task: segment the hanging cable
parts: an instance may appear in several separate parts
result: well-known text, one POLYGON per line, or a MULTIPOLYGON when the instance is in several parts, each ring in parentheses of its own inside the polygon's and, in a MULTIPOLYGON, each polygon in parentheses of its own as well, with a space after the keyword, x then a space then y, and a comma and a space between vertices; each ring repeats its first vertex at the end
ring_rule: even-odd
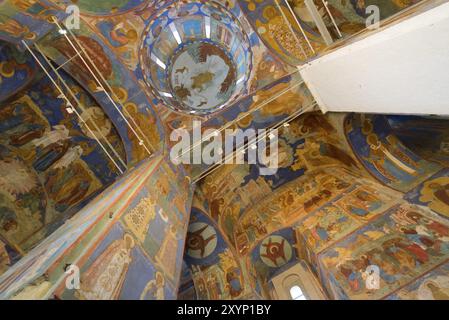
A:
POLYGON ((256 137, 252 139, 242 146, 241 147, 237 147, 235 151, 224 157, 219 163, 214 165, 210 168, 196 177, 192 179, 192 184, 194 184, 201 180, 215 171, 225 164, 227 160, 234 158, 238 153, 242 152, 246 152, 250 146, 255 144, 265 139, 270 135, 272 131, 277 129, 283 126, 287 123, 289 123, 301 115, 307 112, 313 110, 317 106, 317 102, 313 102, 313 103, 304 108, 299 109, 294 113, 282 121, 271 127, 267 129, 265 134, 261 137, 256 137))
MULTIPOLYGON (((136 137, 138 139, 139 143, 146 151, 151 157, 152 153, 149 149, 145 144, 143 139, 145 139, 150 146, 151 144, 133 117, 129 113, 124 106, 120 104, 122 109, 118 107, 115 100, 111 96, 100 81, 82 55, 80 54, 80 58, 86 67, 94 78, 98 85, 106 95, 132 132, 136 137), (126 117, 129 117, 134 126, 139 130, 143 138, 141 138, 134 127, 130 123, 126 117)), ((70 29, 71 28, 67 28, 68 32, 77 44, 98 74, 99 76, 109 89, 116 100, 120 101, 114 92, 111 87, 90 57, 83 46, 81 45, 79 41, 70 29)), ((76 53, 80 53, 79 50, 70 39, 67 34, 67 32, 62 32, 63 35, 69 43, 76 53)), ((60 30, 67 30, 62 28, 57 19, 53 17, 53 20, 60 30)))
POLYGON ((301 42, 293 28, 289 21, 278 0, 275 0, 276 5, 278 8, 278 9, 283 17, 290 31, 297 42, 304 56, 304 59, 307 60, 308 56, 304 49, 304 48, 301 42))
POLYGON ((288 1, 289 0, 285 0, 286 5, 294 18, 294 19, 301 31, 307 43, 313 54, 317 53, 315 51, 315 50, 312 45, 301 24, 298 18, 292 8, 288 1))
MULTIPOLYGON (((53 84, 58 90, 63 98, 72 106, 68 98, 64 92, 61 88, 53 78, 39 59, 24 40, 21 40, 23 44, 33 57, 44 72, 53 84)), ((125 173, 105 147, 92 130, 75 108, 71 108, 76 114, 89 132, 94 138, 98 143, 102 149, 119 171, 121 174, 125 173)))
MULTIPOLYGON (((280 97, 284 94, 293 89, 305 83, 301 80, 276 94, 268 99, 257 105, 252 109, 242 114, 238 117, 220 128, 216 130, 212 133, 204 137, 195 143, 190 148, 178 155, 176 159, 179 159, 186 154, 192 152, 196 148, 202 144, 203 142, 207 141, 212 138, 216 134, 221 132, 230 127, 236 123, 244 119, 259 110, 280 97)), ((297 70, 291 74, 295 74, 299 72, 299 70, 297 70)))
MULTIPOLYGON (((55 74, 59 80, 64 86, 69 93, 72 98, 76 103, 79 108, 81 109, 82 113, 86 113, 87 114, 85 107, 83 105, 76 96, 72 90, 67 84, 59 73, 54 67, 52 63, 50 62, 41 49, 37 44, 33 44, 50 67, 55 74)), ((99 127, 93 119, 90 119, 96 131, 100 134, 101 138, 105 141, 109 147, 125 168, 127 167, 126 163, 124 161, 109 141, 104 135, 99 127)))
POLYGON ((337 24, 328 6, 328 2, 326 0, 322 0, 322 2, 333 24, 340 38, 342 38, 343 37, 337 24))

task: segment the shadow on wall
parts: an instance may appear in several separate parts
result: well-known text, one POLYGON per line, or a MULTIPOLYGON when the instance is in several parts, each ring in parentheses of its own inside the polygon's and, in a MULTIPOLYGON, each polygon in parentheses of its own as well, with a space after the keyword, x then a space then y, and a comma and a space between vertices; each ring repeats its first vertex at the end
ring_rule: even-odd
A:
POLYGON ((433 117, 405 116, 387 116, 388 121, 395 135, 400 139, 403 144, 420 156, 425 159, 441 164, 442 166, 449 167, 449 132, 447 123, 449 119, 445 119, 433 117))

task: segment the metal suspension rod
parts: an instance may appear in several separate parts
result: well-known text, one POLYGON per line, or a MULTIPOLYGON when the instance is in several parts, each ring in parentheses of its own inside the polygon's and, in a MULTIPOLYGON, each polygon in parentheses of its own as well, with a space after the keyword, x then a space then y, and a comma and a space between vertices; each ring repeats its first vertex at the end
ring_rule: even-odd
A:
POLYGON ((332 37, 329 32, 325 23, 314 2, 314 0, 304 0, 304 2, 306 6, 313 18, 318 29, 325 42, 328 46, 332 44, 334 42, 332 37))
MULTIPOLYGON (((67 84, 45 55, 41 49, 37 44, 34 44, 34 45, 55 74, 59 80, 64 86, 76 103, 83 113, 87 111, 68 85, 67 84)), ((99 127, 93 119, 90 119, 94 127, 108 146, 119 160, 124 167, 127 168, 127 165, 109 141, 104 135, 101 131, 99 127)))
POLYGON ((58 70, 62 68, 67 64, 77 57, 78 56, 80 55, 78 53, 76 54, 62 64, 57 67, 56 70, 58 70))
POLYGON ((328 1, 326 0, 321 0, 332 22, 340 38, 342 38, 343 37, 337 24, 328 6, 328 1))
MULTIPOLYGON (((235 119, 214 132, 214 133, 210 134, 203 138, 199 141, 193 144, 193 146, 186 151, 182 152, 176 159, 180 158, 186 154, 189 153, 204 142, 208 140, 218 133, 219 133, 228 128, 234 124, 240 121, 259 110, 268 104, 272 102, 280 97, 287 92, 305 83, 302 80, 283 90, 277 94, 266 100, 261 103, 254 108, 235 119)), ((297 73, 299 70, 293 73, 293 74, 297 73)))
MULTIPOLYGON (((65 100, 69 102, 68 98, 67 97, 63 91, 46 69, 25 41, 21 40, 23 44, 30 53, 50 80, 64 98, 65 100)), ((92 134, 103 150, 120 172, 121 174, 125 173, 123 171, 104 146, 87 124, 81 116, 77 111, 76 109, 72 108, 77 115, 81 121, 86 127, 91 134, 92 134)))
POLYGON ((213 166, 212 167, 193 179, 192 184, 196 183, 217 170, 226 163, 226 161, 234 157, 238 153, 242 152, 246 152, 250 146, 262 140, 267 138, 271 133, 271 131, 279 128, 285 124, 292 121, 301 115, 314 108, 318 103, 314 102, 305 108, 300 109, 279 123, 272 127, 268 128, 267 132, 261 137, 256 137, 254 138, 246 144, 238 148, 230 154, 221 160, 221 162, 213 166))
POLYGON ((288 1, 289 0, 284 0, 289 10, 293 16, 304 37, 306 40, 308 45, 314 54, 316 53, 315 50, 312 45, 303 28, 299 21, 299 20, 292 8, 288 1))
MULTIPOLYGON (((125 116, 124 113, 130 118, 136 128, 140 131, 142 135, 149 144, 148 140, 145 136, 133 117, 127 112, 126 108, 121 104, 123 111, 118 107, 115 101, 106 90, 101 82, 95 74, 84 58, 80 54, 80 58, 100 87, 104 92, 121 116, 125 122, 139 141, 139 145, 143 146, 147 152, 151 157, 152 153, 149 149, 145 144, 143 140, 136 131, 137 130, 133 127, 125 116)), ((89 56, 72 31, 68 27, 68 31, 81 50, 97 72, 103 81, 117 100, 119 100, 112 89, 109 84, 98 69, 89 56)), ((75 51, 75 52, 79 53, 79 51, 67 35, 67 33, 64 33, 64 36, 69 43, 75 51)), ((60 25, 56 18, 53 18, 53 20, 60 30, 63 30, 60 25)))
POLYGON ((290 31, 297 42, 301 50, 304 55, 305 59, 308 57, 303 47, 301 42, 295 32, 286 15, 282 9, 281 5, 280 5, 278 0, 275 0, 276 6, 277 4, 278 9, 283 17, 290 31))

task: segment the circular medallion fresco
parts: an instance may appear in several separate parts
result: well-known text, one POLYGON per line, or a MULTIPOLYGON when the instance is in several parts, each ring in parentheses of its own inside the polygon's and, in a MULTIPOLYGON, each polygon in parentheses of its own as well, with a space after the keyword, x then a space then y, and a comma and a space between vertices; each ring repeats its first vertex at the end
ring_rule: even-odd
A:
POLYGON ((273 268, 280 267, 288 263, 292 257, 292 248, 288 241, 284 238, 280 236, 270 236, 263 241, 260 247, 260 251, 259 253, 262 261, 268 266, 273 268))
POLYGON ((204 3, 196 2, 188 2, 168 7, 154 18, 146 30, 144 39, 141 46, 140 55, 142 71, 146 82, 151 90, 161 101, 167 107, 180 112, 201 115, 213 113, 231 104, 241 96, 245 94, 252 66, 252 56, 249 40, 237 19, 222 6, 213 2, 204 3))
POLYGON ((216 231, 213 227, 208 224, 201 222, 192 223, 189 227, 186 242, 187 254, 191 257, 197 259, 202 259, 207 257, 212 254, 217 246, 217 235, 216 231))

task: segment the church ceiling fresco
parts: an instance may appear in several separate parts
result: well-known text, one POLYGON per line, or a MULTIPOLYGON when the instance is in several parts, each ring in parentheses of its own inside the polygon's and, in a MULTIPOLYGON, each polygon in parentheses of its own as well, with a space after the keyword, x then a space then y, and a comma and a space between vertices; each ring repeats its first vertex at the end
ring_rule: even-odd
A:
POLYGON ((0 42, 0 102, 6 100, 26 87, 34 77, 36 70, 36 66, 34 61, 31 56, 23 54, 13 46, 10 45, 5 42, 0 42))
POLYGON ((192 279, 199 299, 205 300, 230 299, 236 299, 244 297, 248 292, 249 288, 245 286, 246 281, 240 265, 236 258, 232 246, 227 242, 214 222, 201 210, 193 207, 186 241, 185 262, 190 270, 192 279))
MULTIPOLYGON (((293 66, 297 66, 307 61, 313 54, 306 41, 299 27, 284 1, 272 0, 267 1, 259 0, 239 0, 239 3, 247 18, 265 44, 272 52, 276 54, 285 62, 293 66), (304 51, 300 50, 302 46, 304 51)), ((314 50, 318 50, 324 47, 324 43, 319 34, 310 28, 304 30, 311 43, 314 50)))
MULTIPOLYGON (((159 161, 153 161, 141 166, 127 174, 124 178, 119 180, 102 194, 94 199, 76 215, 54 232, 22 259, 16 263, 15 267, 9 269, 5 274, 0 277, 1 298, 10 296, 29 283, 38 279, 50 269, 53 264, 59 264, 52 270, 59 271, 64 269, 64 264, 71 259, 75 259, 72 254, 67 254, 67 260, 63 259, 57 262, 62 256, 76 241, 80 241, 80 246, 90 242, 93 235, 100 231, 111 222, 111 213, 108 209, 122 210, 125 203, 121 203, 116 201, 133 190, 132 187, 138 187, 146 177, 143 173, 152 172, 157 165, 159 161)), ((75 249, 73 255, 78 254, 75 249)), ((58 272, 56 276, 61 276, 58 272)))
POLYGON ((162 1, 130 0, 120 0, 98 1, 93 2, 88 0, 63 0, 56 3, 63 8, 70 5, 75 4, 77 5, 82 13, 86 15, 99 16, 108 16, 119 15, 131 11, 135 11, 143 8, 147 6, 152 6, 159 5, 155 3, 163 3, 169 1, 162 1))
MULTIPOLYGON (((119 88, 113 87, 118 97, 133 97, 136 93, 131 90, 131 86, 120 87, 118 81, 126 82, 123 78, 127 79, 128 75, 121 77, 116 73, 121 73, 126 70, 117 71, 123 65, 130 70, 133 81, 139 83, 142 89, 141 100, 145 100, 151 111, 156 109, 168 129, 191 125, 191 118, 174 113, 167 109, 161 101, 153 97, 149 88, 146 84, 142 71, 145 67, 140 60, 139 55, 139 49, 148 34, 147 30, 156 13, 169 9, 174 10, 180 5, 173 1, 154 1, 144 2, 137 0, 128 1, 122 0, 96 3, 77 1, 82 13, 82 33, 86 38, 81 40, 88 49, 93 48, 90 53, 98 64, 106 67, 102 72, 106 75, 110 75, 113 70, 115 80, 107 78, 109 82, 114 82, 119 88)), ((247 85, 251 92, 269 84, 294 70, 279 61, 279 54, 285 58, 290 58, 294 55, 283 47, 282 43, 296 43, 287 39, 279 39, 281 34, 292 34, 289 30, 283 33, 279 31, 286 28, 283 13, 289 20, 293 18, 284 3, 280 2, 283 15, 274 1, 248 1, 216 1, 238 19, 244 32, 248 37, 253 55, 253 71, 247 85), (268 32, 270 40, 265 39, 268 32), (264 19, 256 21, 260 16, 264 19)), ((146 111, 141 109, 135 112, 137 117, 146 118, 153 121, 158 129, 153 132, 145 132, 145 136, 149 135, 153 137, 150 144, 155 143, 157 135, 162 136, 162 124, 146 111), (143 116, 137 115, 143 113, 143 116)), ((70 48, 61 48, 65 53, 65 59, 61 59, 57 54, 49 54, 57 63, 62 63, 71 55, 70 48)), ((98 100, 104 100, 108 114, 113 112, 113 108, 107 105, 107 101, 101 93, 92 92, 98 100)), ((51 5, 61 10, 70 5, 71 1, 60 1, 51 5)), ((238 107, 223 113, 228 118, 236 114, 238 107)), ((407 5, 403 3, 387 6, 386 12, 391 12, 391 6, 401 8, 407 5)), ((46 47, 51 47, 54 37, 50 37, 46 47)), ((75 59, 74 64, 82 66, 79 59, 75 59)), ((80 77, 87 72, 80 71, 80 77)), ((156 145, 154 149, 159 149, 160 145, 156 145)), ((310 31, 305 24, 306 32, 310 31)), ((73 67, 70 72, 76 72, 73 67)), ((143 132, 148 127, 143 126, 143 132)), ((312 33, 311 38, 317 37, 312 33)), ((293 26, 297 25, 291 20, 293 26)), ((143 148, 134 147, 138 150, 143 148)))
POLYGON ((54 293, 64 299, 129 299, 152 300, 175 299, 180 276, 185 243, 185 238, 190 206, 191 189, 182 178, 181 174, 177 174, 167 164, 161 164, 157 169, 131 198, 126 210, 108 232, 105 237, 97 244, 80 260, 82 284, 81 289, 75 292, 61 288, 54 293), (152 187, 155 183, 161 185, 156 193, 152 187), (111 286, 103 287, 103 282, 106 277, 111 286), (122 271, 115 273, 109 273, 116 268, 122 271), (119 254, 121 259, 113 260, 119 254), (126 253, 124 257, 120 252, 126 253))
POLYGON ((310 107, 313 103, 313 99, 307 88, 302 84, 302 80, 298 74, 284 76, 261 88, 250 95, 242 99, 222 113, 218 113, 214 118, 206 121, 203 125, 205 127, 212 127, 219 128, 244 113, 253 110, 250 115, 235 123, 233 127, 245 129, 251 127, 256 129, 260 128, 264 128, 270 123, 276 122, 285 118, 296 111, 310 107), (279 96, 279 92, 285 93, 279 96), (269 100, 274 97, 273 101, 269 100))
POLYGON ((402 116, 388 115, 387 118, 390 125, 394 133, 400 140, 406 146, 424 159, 438 163, 445 167, 449 167, 449 133, 447 129, 447 119, 440 119, 433 117, 402 116))
MULTIPOLYGON (((305 263, 322 285, 328 297, 332 299, 366 299, 397 298, 397 290, 432 276, 432 270, 449 259, 447 243, 449 221, 447 217, 449 210, 445 195, 445 188, 448 171, 435 163, 424 160, 400 143, 385 118, 378 116, 364 116, 372 121, 372 130, 384 141, 394 141, 388 152, 377 155, 377 160, 384 161, 394 154, 409 155, 426 170, 424 176, 415 176, 413 183, 403 190, 396 190, 396 185, 385 183, 370 171, 360 156, 359 139, 351 140, 354 130, 348 130, 348 122, 353 116, 331 114, 327 115, 307 114, 292 122, 289 128, 280 134, 280 140, 287 142, 286 168, 290 170, 284 175, 281 168, 277 175, 270 178, 254 175, 250 165, 227 166, 208 177, 198 186, 195 196, 195 202, 211 220, 217 234, 221 231, 223 237, 231 246, 239 263, 248 285, 259 297, 270 298, 270 280, 297 263, 305 263), (375 292, 366 289, 363 272, 371 263, 380 266, 383 291, 375 292), (400 145, 400 153, 394 153, 400 145)), ((444 294, 446 286, 444 277, 437 277, 436 284, 425 287, 426 292, 432 288, 432 294, 444 294)), ((413 295, 404 291, 401 297, 406 299, 413 295)), ((409 177, 400 175, 398 181, 409 177)), ((214 267, 208 264, 208 270, 214 267)))
POLYGON ((251 250, 256 243, 271 233, 284 227, 292 224, 302 217, 323 205, 336 196, 343 190, 351 186, 343 180, 323 172, 316 172, 312 177, 306 175, 296 180, 277 190, 275 194, 269 196, 252 208, 251 208, 239 218, 239 225, 233 229, 236 245, 241 253, 245 253, 251 250), (316 191, 320 187, 324 189, 321 191, 316 191))
MULTIPOLYGON (((144 5, 122 11, 118 11, 107 15, 88 13, 81 5, 82 30, 77 32, 86 37, 84 44, 88 47, 98 48, 89 53, 93 56, 98 56, 98 62, 102 62, 106 67, 112 63, 113 75, 109 82, 115 82, 117 87, 118 81, 113 80, 119 69, 124 72, 117 64, 123 65, 130 73, 130 77, 138 84, 148 99, 147 105, 156 110, 168 131, 181 127, 191 128, 192 122, 192 116, 187 116, 173 112, 158 98, 153 95, 142 71, 148 67, 145 63, 143 64, 139 54, 141 46, 145 44, 145 39, 150 36, 151 23, 158 12, 177 12, 177 4, 172 1, 150 1, 144 5), (101 44, 101 50, 95 43, 101 44), (111 62, 107 62, 106 55, 111 62)), ((281 62, 276 56, 268 50, 247 21, 237 1, 215 1, 213 6, 221 6, 233 16, 241 26, 239 26, 250 47, 247 51, 253 53, 249 63, 240 63, 240 68, 247 67, 253 65, 252 71, 245 83, 245 89, 252 93, 291 73, 296 72, 296 70, 281 62)), ((60 54, 50 53, 56 36, 49 37, 45 45, 47 54, 59 63, 63 63, 71 54, 65 53, 65 59, 56 57, 60 54)), ((183 36, 183 30, 194 31, 187 22, 184 24, 181 16, 176 22, 181 36, 183 36)), ((219 114, 227 118, 233 117, 240 107, 236 107, 231 110, 225 110, 219 114)), ((130 92, 125 93, 121 88, 117 88, 118 97, 126 95, 131 98, 134 94, 130 92)), ((220 31, 217 35, 223 38, 227 34, 220 31)), ((74 65, 82 65, 78 59, 74 59, 74 65)), ((84 71, 77 71, 80 75, 88 73, 84 71)), ((214 32, 214 25, 211 26, 211 36, 214 32)), ((97 94, 97 99, 101 101, 101 94, 97 94)), ((112 71, 103 70, 106 75, 112 71)), ((200 117, 204 121, 209 117, 200 117)), ((68 68, 72 73, 75 69, 68 68)), ((70 52, 70 48, 63 49, 70 52)), ((183 14, 182 10, 179 14, 183 14)))
POLYGON ((52 1, 42 0, 4 0, 0 2, 0 39, 12 43, 16 44, 23 49, 22 40, 28 43, 33 43, 52 30, 54 27, 51 22, 53 18, 62 19, 68 15, 64 11, 56 10, 53 6, 52 1))
POLYGON ((179 128, 192 129, 192 119, 202 121, 202 125, 203 129, 220 128, 251 110, 257 108, 266 102, 270 98, 279 93, 278 89, 286 94, 275 100, 284 101, 284 104, 279 103, 268 103, 259 110, 230 126, 231 129, 236 127, 247 128, 253 125, 257 127, 285 117, 294 110, 298 110, 303 106, 309 106, 312 102, 312 97, 309 91, 303 86, 301 87, 302 80, 295 70, 291 69, 277 59, 263 48, 261 43, 257 42, 257 45, 252 42, 252 47, 254 64, 253 71, 249 84, 248 95, 239 99, 232 105, 216 113, 211 117, 193 117, 183 116, 173 113, 166 113, 160 106, 159 109, 164 115, 165 122, 169 131, 179 128))
MULTIPOLYGON (((168 131, 181 127, 191 127, 192 118, 171 112, 157 99, 153 95, 145 81, 138 52, 141 45, 144 41, 151 19, 158 10, 162 10, 168 6, 173 8, 172 1, 163 2, 157 1, 130 10, 108 15, 95 15, 87 14, 81 7, 81 30, 73 30, 77 35, 77 40, 85 47, 95 64, 99 66, 100 71, 112 88, 114 94, 114 98, 120 102, 119 107, 123 105, 137 124, 146 142, 155 150, 160 150, 165 141, 164 126, 168 131), (148 121, 151 125, 145 125, 148 121)), ((238 5, 232 1, 221 4, 242 23, 245 36, 249 42, 253 56, 251 60, 255 67, 245 86, 254 91, 258 88, 267 85, 292 71, 269 53, 254 32, 247 23, 238 5)), ((145 150, 138 146, 137 140, 123 121, 114 121, 121 118, 104 93, 97 90, 97 84, 93 82, 89 72, 80 59, 75 58, 63 67, 102 105, 107 114, 113 119, 118 131, 124 140, 129 163, 133 164, 146 155, 145 150)), ((38 43, 47 55, 58 64, 63 64, 76 53, 64 37, 53 31, 38 43)), ((234 108, 226 118, 232 117, 238 109, 234 108)))
POLYGON ((338 206, 332 203, 333 204, 328 204, 306 217, 295 229, 298 235, 298 238, 302 240, 307 247, 314 251, 319 252, 336 240, 341 238, 358 228, 362 223, 338 206))
MULTIPOLYGON (((293 75, 284 77, 258 91, 254 94, 243 99, 222 113, 217 114, 217 116, 201 124, 203 130, 224 128, 233 130, 240 129, 244 130, 251 129, 256 130, 268 128, 271 124, 281 122, 296 112, 305 111, 303 112, 315 110, 315 104, 309 91, 302 82, 299 76, 293 75), (233 124, 233 119, 241 119, 233 124), (252 114, 247 115, 248 111, 252 114), (282 91, 282 95, 278 93, 282 91)), ((301 139, 291 138, 286 137, 279 142, 282 149, 282 155, 287 157, 282 159, 280 174, 288 175, 286 167, 288 162, 293 161, 287 154, 284 149, 294 148, 302 143, 301 139)), ((191 166, 192 176, 196 176, 202 173, 210 166, 205 164, 191 166)), ((249 169, 253 172, 258 172, 258 166, 254 166, 249 169)), ((226 142, 231 143, 234 141, 223 141, 224 148, 226 151, 226 142)), ((242 147, 236 140, 235 147, 242 147)), ((254 134, 248 138, 255 138, 254 134)))
MULTIPOLYGON (((326 118, 314 113, 306 115, 291 123, 289 127, 280 134, 279 145, 280 167, 276 174, 271 176, 260 176, 257 165, 226 166, 207 177, 199 187, 199 191, 203 194, 208 202, 212 217, 222 226, 227 236, 234 242, 234 227, 243 214, 252 206, 260 202, 275 190, 280 190, 290 182, 303 176, 307 171, 339 164, 349 168, 357 169, 358 165, 353 157, 349 155, 350 148, 336 136, 338 132, 335 126, 326 118)), ((279 208, 285 208, 286 200, 279 199, 279 208)), ((342 125, 342 117, 337 116, 333 121, 342 125)), ((293 192, 285 191, 285 197, 293 197, 293 192)), ((281 191, 277 191, 273 196, 280 196, 281 191)), ((320 179, 317 174, 315 179, 320 179)))
POLYGON ((3 295, 11 295, 21 289, 16 298, 29 296, 38 292, 42 295, 66 299, 139 299, 146 300, 175 299, 179 282, 189 214, 192 191, 185 178, 185 174, 172 167, 159 157, 143 164, 100 197, 96 199, 97 205, 89 206, 84 209, 68 224, 58 231, 62 241, 45 243, 30 254, 36 258, 28 262, 28 271, 19 273, 7 272, 0 280, 3 285, 11 285, 1 289, 3 295), (76 261, 81 270, 82 287, 78 290, 67 290, 64 283, 53 292, 48 290, 64 276, 64 265, 70 261, 76 261), (156 184, 160 185, 158 189, 151 188, 156 184), (31 281, 32 285, 22 287, 31 281), (6 279, 16 279, 11 282, 6 279))
POLYGON ((261 242, 256 247, 247 260, 247 267, 252 278, 252 283, 259 295, 262 289, 261 284, 266 282, 274 276, 282 268, 287 268, 298 261, 295 248, 295 237, 294 232, 290 227, 276 232, 267 237, 261 242))
MULTIPOLYGON (((374 5, 378 7, 381 21, 386 19, 415 4, 419 3, 422 0, 367 0, 363 1, 351 0, 327 0, 329 12, 330 11, 343 37, 348 37, 366 28, 366 19, 373 13, 369 10, 367 14, 367 8, 374 5)), ((318 29, 312 17, 306 7, 303 0, 288 0, 301 24, 311 32, 319 33, 318 29)), ((334 39, 338 39, 339 37, 322 1, 318 0, 315 3, 330 32, 334 39)))
POLYGON ((388 297, 389 300, 449 300, 449 263, 446 263, 430 272, 426 275, 396 292, 388 297))
POLYGON ((367 299, 377 299, 385 296, 442 263, 448 260, 449 246, 449 224, 447 220, 442 220, 427 211, 415 206, 403 205, 393 207, 381 217, 373 221, 368 225, 319 255, 318 259, 320 266, 327 274, 322 274, 322 278, 334 298, 367 299), (381 288, 372 292, 363 285, 363 275, 361 271, 374 264, 380 267, 381 288))
MULTIPOLYGON (((143 140, 143 144, 153 152, 160 149, 164 142, 165 137, 163 126, 148 100, 147 96, 136 85, 136 81, 122 63, 118 61, 111 50, 88 29, 82 28, 76 37, 83 47, 87 49, 95 64, 100 66, 99 70, 111 87, 114 104, 105 92, 99 88, 90 71, 80 58, 74 59, 64 67, 95 99, 114 123, 124 142, 127 154, 128 163, 132 165, 149 156, 146 149, 141 146, 139 138, 143 140)), ((77 54, 63 36, 55 33, 48 36, 40 42, 46 54, 59 64, 62 64, 77 54)))
MULTIPOLYGON (((65 101, 59 98, 59 93, 46 77, 39 75, 27 89, 1 104, 0 109, 0 130, 1 152, 0 169, 2 173, 0 178, 2 205, 0 235, 12 245, 26 252, 51 233, 106 187, 115 181, 120 174, 115 166, 102 150, 92 135, 74 114, 67 114, 65 101)), ((92 97, 67 75, 64 74, 66 81, 86 107, 86 112, 102 125, 102 133, 126 162, 124 147, 121 139, 112 123, 92 97)))
POLYGON ((154 17, 146 29, 140 52, 142 69, 146 81, 151 87, 153 92, 169 107, 181 112, 204 114, 212 113, 231 104, 238 98, 244 94, 252 67, 252 57, 249 40, 238 19, 223 7, 214 3, 197 3, 193 2, 184 4, 180 3, 154 17))
MULTIPOLYGON (((297 198, 290 196, 290 204, 285 205, 285 209, 270 198, 250 210, 239 223, 236 236, 246 240, 236 243, 240 253, 247 259, 247 265, 255 279, 254 286, 267 289, 265 284, 269 282, 271 278, 299 262, 306 260, 310 269, 318 273, 316 256, 320 252, 337 242, 368 223, 380 215, 400 200, 400 193, 395 194, 386 188, 381 188, 374 182, 355 175, 349 171, 336 167, 324 172, 315 174, 326 181, 325 185, 309 183, 313 180, 314 175, 306 175, 288 184, 291 190, 297 190, 301 188, 309 190, 309 198, 297 198), (260 248, 269 243, 269 239, 280 232, 289 235, 284 243, 284 253, 279 248, 273 252, 279 253, 279 262, 270 264, 264 258, 260 248), (289 245, 293 248, 294 254, 287 254, 289 245), (332 184, 341 186, 336 189, 332 190, 332 184), (277 210, 280 214, 272 214, 277 210)), ((286 199, 280 189, 278 197, 286 199)), ((282 243, 282 239, 278 239, 277 244, 282 243)))
POLYGON ((435 212, 446 218, 449 218, 449 169, 445 168, 406 194, 405 199, 412 203, 423 206, 426 206, 435 212))
POLYGON ((377 186, 368 180, 355 176, 348 171, 333 168, 326 171, 316 171, 292 182, 276 192, 274 196, 270 196, 259 204, 248 211, 239 221, 239 227, 235 228, 236 245, 241 253, 251 250, 254 244, 273 232, 287 226, 302 225, 298 228, 304 232, 308 246, 318 250, 332 240, 339 239, 335 234, 339 234, 338 228, 344 228, 344 224, 349 223, 348 228, 361 225, 389 208, 394 200, 397 200, 398 194, 392 195, 390 190, 379 190, 377 186), (318 222, 327 224, 327 228, 321 230, 318 224, 315 230, 310 225, 318 222), (335 219, 341 219, 341 226, 337 227, 335 219), (329 219, 333 222, 326 222, 325 219, 329 219))
POLYGON ((60 298, 67 299, 94 300, 131 299, 135 300, 158 299, 175 299, 175 290, 165 279, 164 274, 157 270, 131 235, 123 230, 122 224, 115 224, 106 237, 91 254, 87 262, 83 265, 81 270, 83 281, 81 288, 75 292, 72 298, 73 291, 68 291, 69 296, 63 293, 60 298), (108 286, 104 287, 104 281, 108 281, 108 286), (115 257, 121 255, 119 260, 115 257))
MULTIPOLYGON (((308 112, 281 131, 279 152, 280 168, 274 176, 261 176, 257 165, 226 166, 206 178, 197 188, 191 210, 192 189, 182 167, 173 168, 168 159, 157 156, 134 169, 130 169, 148 156, 138 139, 78 57, 63 66, 63 76, 129 165, 130 172, 117 182, 118 173, 76 118, 66 114, 63 102, 46 78, 29 84, 25 78, 35 75, 34 61, 1 44, 0 59, 0 123, 0 191, 0 297, 78 299, 175 299, 181 282, 198 299, 269 298, 272 278, 299 262, 306 265, 320 281, 330 299, 403 299, 447 296, 449 221, 447 135, 445 123, 429 119, 396 118, 377 115, 324 115, 308 112), (81 268, 82 288, 72 291, 64 288, 64 266, 75 261, 81 268), (382 291, 366 290, 363 270, 372 263, 380 266, 382 291), (429 144, 413 144, 416 136, 425 136, 429 144), (414 132, 403 128, 413 125, 424 129, 414 132), (113 182, 113 186, 92 199, 113 182), (31 253, 19 260, 33 246, 31 253)), ((82 16, 81 29, 73 31, 111 87, 114 101, 131 116, 135 125, 153 151, 162 152, 171 129, 189 128, 194 118, 205 120, 204 129, 221 127, 270 100, 279 92, 286 92, 237 123, 232 128, 264 128, 313 103, 313 99, 293 66, 304 63, 310 53, 298 50, 297 42, 308 48, 285 2, 248 0, 180 5, 175 1, 112 0, 107 2, 78 0, 82 16), (148 82, 152 78, 170 80, 158 89, 180 86, 201 91, 207 86, 228 82, 232 85, 215 96, 213 103, 200 106, 214 109, 235 94, 235 100, 217 113, 200 118, 174 112, 148 82), (218 67, 230 70, 217 78, 191 67, 194 59, 215 60, 218 67), (194 42, 207 33, 206 17, 212 17, 211 5, 221 13, 211 19, 211 40, 222 41, 232 54, 225 54, 208 41, 194 42), (181 41, 174 61, 168 59, 178 42, 174 33, 162 32, 175 18, 178 34, 193 41, 181 41), (165 73, 156 69, 151 54, 156 52, 168 67, 165 73), (238 34, 240 43, 234 48, 231 33, 238 34), (288 19, 295 30, 289 30, 284 18, 288 19)), ((49 20, 54 13, 59 19, 71 1, 0 1, 0 8, 8 8, 8 17, 0 15, 0 38, 17 43, 23 38, 37 42, 52 61, 60 66, 76 54, 69 42, 48 23, 33 29, 37 20, 49 20)), ((379 4, 383 20, 418 1, 337 1, 329 1, 330 8, 346 36, 360 30, 366 5, 379 4)), ((315 27, 298 2, 290 1, 316 51, 324 46, 315 27)), ((197 106, 203 102, 190 99, 183 103, 197 106)))
POLYGON ((353 148, 354 152, 365 167, 374 177, 383 183, 397 190, 405 192, 411 189, 442 168, 439 165, 425 160, 420 157, 409 149, 399 140, 390 126, 385 116, 377 116, 351 115, 347 118, 345 126, 348 140, 353 148))

